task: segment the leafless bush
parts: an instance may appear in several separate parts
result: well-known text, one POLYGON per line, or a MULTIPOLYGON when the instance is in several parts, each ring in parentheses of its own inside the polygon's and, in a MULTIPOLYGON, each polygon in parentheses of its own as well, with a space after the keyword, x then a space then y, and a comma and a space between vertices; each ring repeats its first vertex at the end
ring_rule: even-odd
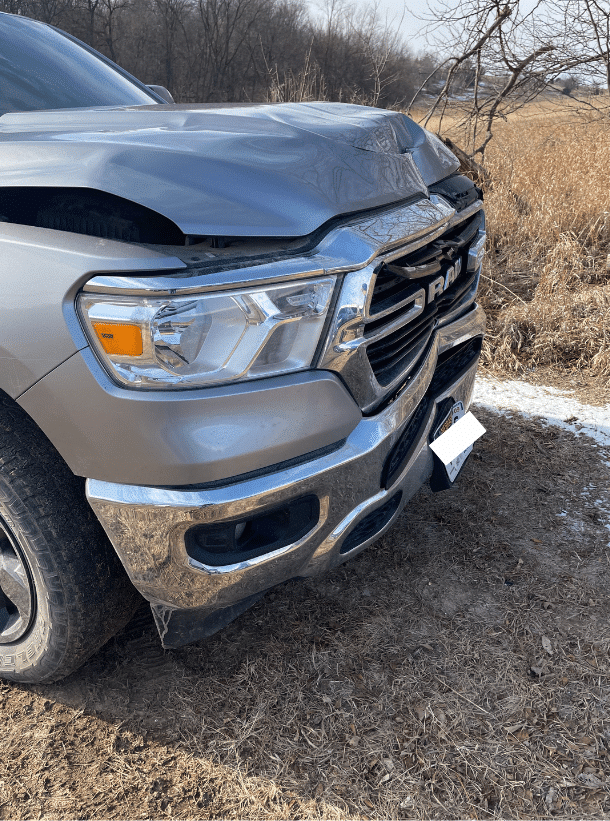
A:
MULTIPOLYGON (((533 6, 518 0, 465 0, 457 5, 443 0, 438 0, 430 7, 429 30, 432 37, 436 31, 438 60, 419 88, 425 87, 433 76, 439 81, 434 99, 423 114, 423 125, 434 123, 438 131, 455 139, 469 157, 483 163, 498 124, 542 95, 557 94, 569 95, 578 88, 591 89, 603 82, 610 93, 610 6, 599 0, 566 0, 561 6, 551 0, 540 0, 533 6), (447 113, 451 114, 448 123, 445 118, 447 113)), ((583 111, 595 112, 604 119, 607 113, 590 94, 578 101, 583 111)), ((410 108, 416 103, 421 109, 421 97, 416 93, 410 108)))

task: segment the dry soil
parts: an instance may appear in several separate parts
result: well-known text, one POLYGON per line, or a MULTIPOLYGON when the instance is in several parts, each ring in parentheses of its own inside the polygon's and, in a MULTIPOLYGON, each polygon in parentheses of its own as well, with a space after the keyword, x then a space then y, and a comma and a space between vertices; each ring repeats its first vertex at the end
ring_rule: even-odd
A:
POLYGON ((0 818, 486 818, 607 817, 610 813, 610 530, 609 454, 585 437, 520 419, 478 411, 487 429, 456 488, 437 495, 424 488, 389 533, 361 555, 324 578, 286 583, 214 638, 176 651, 162 651, 146 606, 130 625, 77 673, 61 683, 42 687, 0 683, 4 731, 0 739, 0 818))

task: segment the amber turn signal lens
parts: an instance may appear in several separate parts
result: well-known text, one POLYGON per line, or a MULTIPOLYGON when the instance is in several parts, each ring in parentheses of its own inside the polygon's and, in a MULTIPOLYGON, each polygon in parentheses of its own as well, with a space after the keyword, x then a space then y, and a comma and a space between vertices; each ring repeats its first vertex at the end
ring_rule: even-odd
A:
POLYGON ((141 330, 139 326, 131 324, 120 324, 93 322, 92 326, 105 352, 112 355, 130 356, 134 357, 142 355, 143 347, 141 330))

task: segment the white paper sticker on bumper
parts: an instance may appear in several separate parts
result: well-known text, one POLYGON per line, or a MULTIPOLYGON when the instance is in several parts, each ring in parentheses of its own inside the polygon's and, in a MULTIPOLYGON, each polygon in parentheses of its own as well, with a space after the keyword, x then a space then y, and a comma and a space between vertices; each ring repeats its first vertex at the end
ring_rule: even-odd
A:
POLYGON ((454 480, 468 455, 472 451, 472 447, 475 441, 486 432, 484 428, 469 410, 465 415, 453 422, 449 428, 430 444, 431 449, 441 460, 445 466, 450 480, 454 480))

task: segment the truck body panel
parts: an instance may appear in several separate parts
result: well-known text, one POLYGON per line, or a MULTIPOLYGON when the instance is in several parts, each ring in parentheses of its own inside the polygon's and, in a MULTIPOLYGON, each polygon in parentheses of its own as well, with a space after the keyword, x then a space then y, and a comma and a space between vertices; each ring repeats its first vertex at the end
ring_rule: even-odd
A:
POLYGON ((147 392, 126 390, 113 384, 101 370, 90 350, 86 349, 69 359, 20 397, 19 403, 52 441, 73 471, 80 476, 135 485, 181 486, 217 482, 296 458, 344 440, 361 419, 361 411, 336 375, 322 371, 288 375, 241 385, 175 392, 147 392))
POLYGON ((0 257, 3 261, 3 294, 0 303, 0 325, 2 329, 0 340, 0 389, 15 399, 40 379, 88 343, 74 314, 74 299, 79 288, 96 273, 122 272, 173 271, 186 267, 181 261, 140 246, 130 246, 110 240, 31 226, 0 222, 0 257))

